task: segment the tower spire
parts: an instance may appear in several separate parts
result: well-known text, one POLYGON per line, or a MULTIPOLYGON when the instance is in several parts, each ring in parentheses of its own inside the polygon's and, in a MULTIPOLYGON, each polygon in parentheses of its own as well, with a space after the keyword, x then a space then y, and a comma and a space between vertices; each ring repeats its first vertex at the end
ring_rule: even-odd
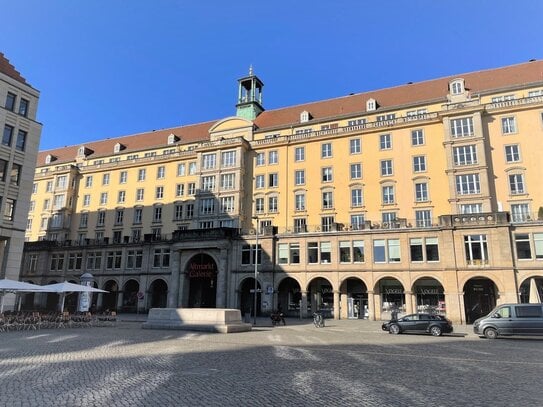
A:
POLYGON ((262 82, 254 73, 253 65, 250 63, 249 70, 249 75, 238 80, 238 102, 236 105, 236 115, 249 120, 254 120, 264 109, 262 106, 262 89, 264 85, 262 82))

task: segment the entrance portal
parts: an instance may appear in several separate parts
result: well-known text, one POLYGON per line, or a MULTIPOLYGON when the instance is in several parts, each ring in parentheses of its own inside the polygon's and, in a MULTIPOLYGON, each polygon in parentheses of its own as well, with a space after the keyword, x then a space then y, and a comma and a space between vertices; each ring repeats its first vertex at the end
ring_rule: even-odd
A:
POLYGON ((187 266, 187 277, 189 281, 189 297, 188 308, 216 308, 217 265, 211 256, 202 253, 193 257, 189 262, 187 266))
POLYGON ((466 282, 464 289, 464 297, 466 321, 469 324, 474 322, 478 318, 488 314, 496 305, 496 296, 497 290, 495 284, 490 280, 486 278, 473 278, 466 282))

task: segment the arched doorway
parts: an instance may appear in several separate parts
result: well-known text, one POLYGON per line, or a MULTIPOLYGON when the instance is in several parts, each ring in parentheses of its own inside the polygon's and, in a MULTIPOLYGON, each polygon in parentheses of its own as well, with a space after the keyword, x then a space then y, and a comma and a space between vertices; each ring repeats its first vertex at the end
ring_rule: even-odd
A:
POLYGON ((543 277, 539 276, 536 276, 525 279, 520 286, 519 291, 519 297, 520 303, 524 303, 537 302, 538 298, 539 302, 543 301, 543 277), (539 299, 531 286, 534 284, 539 295, 539 299), (535 296, 536 298, 530 298, 535 296))
MULTIPOLYGON (((254 308, 254 295, 255 279, 251 277, 245 279, 241 282, 239 290, 240 300, 240 310, 242 315, 248 315, 254 316, 253 310, 254 308)), ((256 302, 257 306, 256 311, 256 316, 260 315, 261 311, 261 286, 257 280, 257 293, 256 302)))
POLYGON ((168 287, 166 282, 161 279, 156 279, 151 285, 149 289, 150 293, 150 308, 165 308, 167 304, 167 299, 168 287))
POLYGON ((466 320, 468 324, 473 323, 478 318, 488 314, 496 305, 497 289, 493 281, 487 278, 479 277, 468 280, 464 286, 464 300, 466 320))
POLYGON ((126 281, 124 286, 123 293, 123 312, 137 312, 138 298, 139 286, 140 288, 139 282, 133 279, 126 281))
POLYGON ((112 280, 108 280, 105 284, 103 289, 108 292, 102 294, 102 305, 101 307, 103 311, 109 310, 110 311, 117 311, 118 298, 119 292, 119 287, 116 281, 112 280))
POLYGON ((290 277, 285 277, 280 283, 278 287, 278 302, 276 308, 288 316, 299 316, 300 312, 301 296, 301 289, 299 283, 295 279, 290 277))
POLYGON ((429 277, 425 277, 417 280, 413 285, 413 292, 415 296, 415 309, 417 312, 445 314, 446 310, 444 291, 443 287, 439 281, 434 278, 429 277))
MULTIPOLYGON (((46 310, 51 311, 56 311, 60 310, 59 301, 60 297, 58 293, 48 292, 46 298, 46 310)), ((56 284, 58 282, 53 280, 46 285, 52 284, 56 284)))
POLYGON ((398 279, 390 277, 381 279, 378 283, 378 291, 380 295, 381 305, 381 319, 386 320, 390 319, 395 312, 398 316, 405 313, 405 291, 403 285, 398 279))
POLYGON ((341 311, 342 313, 341 318, 357 319, 369 318, 368 299, 367 288, 364 282, 357 278, 348 278, 343 281, 340 287, 340 296, 342 303, 341 311))
POLYGON ((308 291, 310 298, 311 315, 314 312, 322 312, 326 318, 334 318, 334 299, 333 288, 331 282, 324 278, 319 277, 311 281, 308 287, 308 291))
POLYGON ((218 268, 213 258, 206 254, 202 253, 195 256, 188 262, 186 275, 189 283, 189 299, 188 308, 212 308, 216 307, 216 296, 217 276, 218 268))

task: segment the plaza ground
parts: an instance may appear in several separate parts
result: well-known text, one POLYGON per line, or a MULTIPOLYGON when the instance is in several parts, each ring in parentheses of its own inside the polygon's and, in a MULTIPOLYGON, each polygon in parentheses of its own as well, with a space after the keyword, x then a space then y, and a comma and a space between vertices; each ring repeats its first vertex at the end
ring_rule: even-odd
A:
POLYGON ((317 329, 307 320, 287 319, 287 326, 271 327, 267 319, 258 319, 257 327, 251 332, 235 334, 216 334, 184 331, 142 330, 139 324, 146 316, 121 315, 116 326, 108 327, 49 329, 0 333, 0 406, 227 406, 233 405, 260 406, 351 406, 451 406, 484 404, 526 406, 540 405, 543 398, 541 379, 543 372, 543 340, 533 338, 486 340, 472 334, 470 326, 456 326, 456 334, 437 338, 423 335, 390 335, 380 330, 380 322, 360 320, 328 320, 325 328, 317 329))

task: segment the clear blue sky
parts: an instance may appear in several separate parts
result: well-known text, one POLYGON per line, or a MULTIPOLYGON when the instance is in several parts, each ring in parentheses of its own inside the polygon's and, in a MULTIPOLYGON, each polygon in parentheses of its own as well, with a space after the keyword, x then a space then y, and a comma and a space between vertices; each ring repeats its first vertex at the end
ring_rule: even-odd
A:
POLYGON ((524 62, 532 58, 542 59, 543 0, 386 0, 374 1, 352 0, 275 0, 271 1, 219 0, 184 1, 166 0, 27 0, 0 0, 0 49, 30 83, 41 92, 38 120, 43 123, 41 150, 135 133, 223 118, 234 114, 237 94, 237 79, 247 74, 250 63, 264 83, 264 107, 270 109, 450 75, 524 62))

